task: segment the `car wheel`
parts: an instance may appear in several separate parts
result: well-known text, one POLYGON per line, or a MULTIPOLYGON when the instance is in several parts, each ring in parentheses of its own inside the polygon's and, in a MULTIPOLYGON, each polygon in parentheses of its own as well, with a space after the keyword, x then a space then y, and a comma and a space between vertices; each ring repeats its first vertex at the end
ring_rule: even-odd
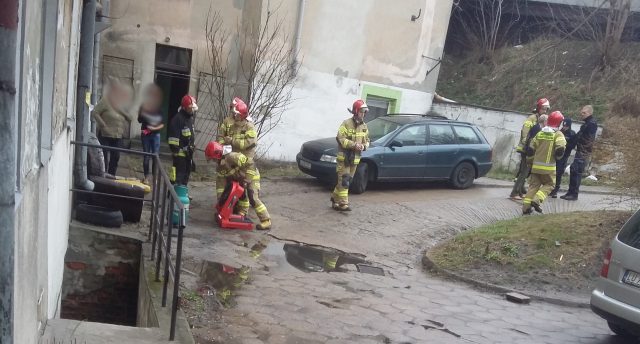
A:
POLYGON ((353 194, 361 194, 365 192, 368 184, 369 178, 369 169, 367 163, 363 163, 358 166, 351 185, 350 190, 353 194))
POLYGON ((108 208, 84 204, 80 204, 75 207, 76 216, 75 216, 78 221, 95 225, 105 227, 115 228, 121 226, 123 222, 123 216, 121 211, 108 208))
POLYGON ((455 189, 466 189, 472 186, 475 178, 475 168, 471 163, 467 162, 462 162, 455 168, 453 172, 450 180, 452 185, 455 189))
POLYGON ((632 333, 623 327, 619 325, 612 322, 607 322, 608 326, 611 330, 613 332, 617 335, 622 337, 629 338, 636 338, 636 336, 632 333))

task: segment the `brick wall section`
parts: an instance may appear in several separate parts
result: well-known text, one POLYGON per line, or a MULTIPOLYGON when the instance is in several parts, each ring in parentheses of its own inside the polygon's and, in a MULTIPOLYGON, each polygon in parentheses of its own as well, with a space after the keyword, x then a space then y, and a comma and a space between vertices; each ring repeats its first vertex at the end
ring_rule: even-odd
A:
POLYGON ((63 284, 63 293, 61 318, 131 326, 136 326, 137 315, 141 243, 136 240, 76 226, 71 226, 69 246, 65 259, 65 270, 63 284))

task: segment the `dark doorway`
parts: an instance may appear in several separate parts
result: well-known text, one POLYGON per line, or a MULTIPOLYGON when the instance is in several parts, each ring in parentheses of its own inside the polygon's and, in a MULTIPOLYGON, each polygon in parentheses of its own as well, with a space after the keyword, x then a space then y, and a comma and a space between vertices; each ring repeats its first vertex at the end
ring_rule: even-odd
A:
MULTIPOLYGON (((188 49, 157 44, 156 47, 155 70, 155 83, 163 90, 163 100, 162 111, 164 115, 165 123, 168 123, 177 112, 180 105, 181 98, 189 92, 192 51, 188 49)), ((166 130, 163 130, 163 140, 166 136, 166 130)))

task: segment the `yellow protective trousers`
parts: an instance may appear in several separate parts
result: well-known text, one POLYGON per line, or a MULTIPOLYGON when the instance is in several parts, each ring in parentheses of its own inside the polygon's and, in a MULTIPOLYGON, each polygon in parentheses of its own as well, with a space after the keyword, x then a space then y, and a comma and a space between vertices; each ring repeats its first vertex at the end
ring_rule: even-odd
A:
POLYGON ((237 206, 240 214, 247 215, 250 205, 255 210, 256 214, 261 222, 270 220, 270 216, 264 203, 259 199, 260 187, 260 175, 257 169, 253 171, 247 171, 247 179, 251 179, 246 188, 244 196, 238 201, 237 206))
POLYGON ((540 205, 545 201, 549 194, 555 187, 555 175, 551 174, 541 174, 531 173, 529 180, 529 189, 523 201, 523 211, 529 211, 531 208, 533 203, 540 205))
POLYGON ((346 165, 344 161, 337 161, 337 165, 336 169, 337 175, 337 183, 334 189, 332 196, 333 202, 339 205, 349 205, 348 194, 349 188, 347 187, 345 188, 343 184, 344 177, 348 175, 352 179, 354 176, 357 168, 357 164, 352 164, 346 165))

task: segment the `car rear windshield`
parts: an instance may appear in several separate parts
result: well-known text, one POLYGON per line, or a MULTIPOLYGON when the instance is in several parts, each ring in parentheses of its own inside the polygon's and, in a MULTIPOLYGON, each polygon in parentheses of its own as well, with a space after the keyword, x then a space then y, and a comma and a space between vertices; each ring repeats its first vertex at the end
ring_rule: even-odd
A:
POLYGON ((640 249, 640 211, 635 213, 623 227, 618 236, 618 240, 619 240, 625 244, 635 248, 640 249))
POLYGON ((369 137, 372 142, 377 140, 390 133, 398 129, 401 125, 397 123, 387 120, 380 118, 378 118, 366 123, 369 131, 369 137))

